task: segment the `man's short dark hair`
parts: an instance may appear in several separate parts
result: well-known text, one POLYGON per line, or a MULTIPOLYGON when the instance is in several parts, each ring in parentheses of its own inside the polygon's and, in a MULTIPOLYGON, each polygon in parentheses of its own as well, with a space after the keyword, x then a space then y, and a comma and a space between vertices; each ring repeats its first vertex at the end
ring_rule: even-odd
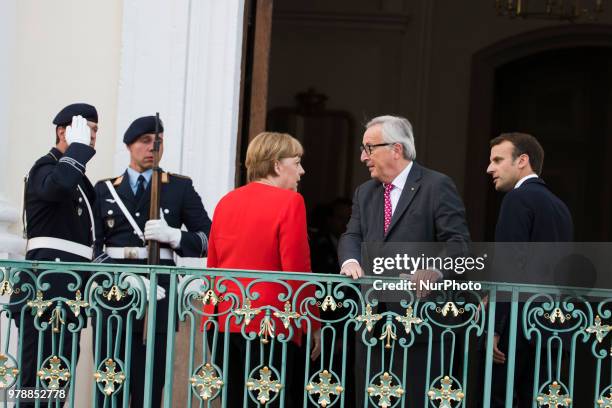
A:
POLYGON ((56 126, 56 140, 55 144, 57 145, 59 143, 60 139, 59 140, 58 130, 61 128, 65 128, 65 126, 58 126, 60 125, 56 126))
POLYGON ((513 132, 509 133, 503 133, 490 141, 490 147, 498 145, 505 141, 509 141, 514 146, 512 158, 514 160, 524 153, 529 157, 529 162, 533 171, 538 175, 541 175, 544 158, 544 151, 541 145, 534 136, 524 133, 513 132))

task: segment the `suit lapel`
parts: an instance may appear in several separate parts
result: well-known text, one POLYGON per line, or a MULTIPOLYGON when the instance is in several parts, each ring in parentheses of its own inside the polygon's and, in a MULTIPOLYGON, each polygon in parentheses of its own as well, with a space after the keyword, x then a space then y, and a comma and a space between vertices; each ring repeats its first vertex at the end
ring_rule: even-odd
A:
POLYGON ((381 183, 379 183, 373 194, 372 205, 372 219, 376 221, 372 223, 372 227, 373 231, 372 233, 374 238, 381 241, 384 239, 384 189, 381 183))
POLYGON ((414 161, 406 181, 396 208, 394 212, 385 238, 389 235, 391 231, 398 222, 412 202, 420 187, 419 181, 422 175, 422 169, 414 161))

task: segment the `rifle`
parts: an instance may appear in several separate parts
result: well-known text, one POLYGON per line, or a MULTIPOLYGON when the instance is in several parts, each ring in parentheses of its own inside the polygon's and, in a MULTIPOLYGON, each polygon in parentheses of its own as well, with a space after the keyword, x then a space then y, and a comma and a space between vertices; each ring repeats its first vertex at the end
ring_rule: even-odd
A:
MULTIPOLYGON (((150 203, 149 220, 158 219, 160 218, 160 188, 161 170, 159 166, 160 156, 160 147, 161 141, 159 135, 159 113, 156 111, 155 135, 153 151, 153 171, 151 181, 151 194, 150 203)), ((150 240, 148 242, 148 265, 158 265, 160 260, 160 246, 158 241, 150 240)))

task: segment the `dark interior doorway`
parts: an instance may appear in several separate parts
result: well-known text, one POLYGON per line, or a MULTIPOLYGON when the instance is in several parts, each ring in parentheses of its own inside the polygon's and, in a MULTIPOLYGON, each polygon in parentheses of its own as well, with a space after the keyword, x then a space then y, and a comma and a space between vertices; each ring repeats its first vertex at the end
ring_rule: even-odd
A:
MULTIPOLYGON (((581 47, 546 51, 503 65, 496 71, 493 116, 493 135, 510 131, 527 132, 537 137, 546 152, 542 177, 571 210, 575 227, 575 241, 608 241, 612 239, 612 231, 610 223, 612 174, 610 162, 605 160, 612 152, 612 48, 581 47)), ((486 240, 492 240, 497 216, 502 196, 490 186, 487 191, 486 240)))

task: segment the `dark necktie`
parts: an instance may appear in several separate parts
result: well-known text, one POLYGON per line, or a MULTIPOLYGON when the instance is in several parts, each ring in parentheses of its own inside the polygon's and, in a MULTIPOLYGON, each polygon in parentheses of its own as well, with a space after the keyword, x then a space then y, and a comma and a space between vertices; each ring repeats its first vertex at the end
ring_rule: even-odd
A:
POLYGON ((135 195, 135 201, 138 203, 140 201, 144 194, 145 186, 145 178, 142 174, 138 177, 137 184, 137 189, 135 195))

